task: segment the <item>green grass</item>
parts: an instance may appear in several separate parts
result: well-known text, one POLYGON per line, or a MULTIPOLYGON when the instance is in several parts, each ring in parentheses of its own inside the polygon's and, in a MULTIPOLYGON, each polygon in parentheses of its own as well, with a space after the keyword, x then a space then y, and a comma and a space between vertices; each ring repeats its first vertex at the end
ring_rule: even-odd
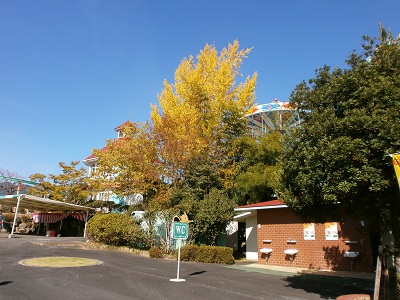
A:
POLYGON ((74 267, 91 266, 103 263, 97 260, 93 259, 74 257, 54 256, 56 257, 42 257, 27 259, 20 262, 22 264, 27 266, 40 267, 52 267, 57 268, 74 267))

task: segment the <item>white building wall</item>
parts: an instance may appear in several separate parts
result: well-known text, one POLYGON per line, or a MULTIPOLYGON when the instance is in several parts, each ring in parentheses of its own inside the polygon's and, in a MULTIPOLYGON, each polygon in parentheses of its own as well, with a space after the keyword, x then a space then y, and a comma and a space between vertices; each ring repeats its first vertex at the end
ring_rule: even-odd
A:
POLYGON ((253 260, 257 261, 258 259, 257 238, 257 217, 255 214, 255 216, 247 218, 246 221, 246 259, 249 260, 253 260))
POLYGON ((237 221, 233 221, 228 224, 226 232, 226 246, 229 247, 230 247, 237 251, 238 249, 238 223, 237 221))

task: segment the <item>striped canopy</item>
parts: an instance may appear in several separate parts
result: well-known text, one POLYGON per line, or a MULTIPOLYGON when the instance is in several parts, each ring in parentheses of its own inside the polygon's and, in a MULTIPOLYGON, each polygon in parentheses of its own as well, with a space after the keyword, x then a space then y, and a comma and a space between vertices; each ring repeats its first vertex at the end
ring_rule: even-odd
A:
MULTIPOLYGON (((52 200, 30 195, 24 194, 18 194, 16 195, 10 195, 0 196, 0 204, 10 206, 16 207, 16 211, 19 211, 19 208, 23 208, 45 212, 54 211, 58 212, 63 211, 74 211, 72 212, 81 211, 85 211, 87 216, 89 211, 96 209, 83 206, 52 200)), ((14 214, 14 219, 10 236, 11 238, 14 234, 14 231, 16 226, 17 214, 14 214)), ((85 221, 84 237, 86 237, 86 226, 87 222, 85 221)))

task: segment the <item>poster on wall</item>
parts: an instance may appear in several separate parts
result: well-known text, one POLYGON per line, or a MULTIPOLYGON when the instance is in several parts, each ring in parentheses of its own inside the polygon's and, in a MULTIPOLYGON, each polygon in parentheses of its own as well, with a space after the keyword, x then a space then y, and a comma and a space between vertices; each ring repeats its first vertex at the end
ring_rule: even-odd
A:
POLYGON ((305 223, 303 224, 304 234, 304 240, 315 240, 315 228, 314 223, 305 223))
POLYGON ((325 223, 325 239, 328 240, 338 240, 338 229, 337 222, 327 222, 329 223, 325 223))

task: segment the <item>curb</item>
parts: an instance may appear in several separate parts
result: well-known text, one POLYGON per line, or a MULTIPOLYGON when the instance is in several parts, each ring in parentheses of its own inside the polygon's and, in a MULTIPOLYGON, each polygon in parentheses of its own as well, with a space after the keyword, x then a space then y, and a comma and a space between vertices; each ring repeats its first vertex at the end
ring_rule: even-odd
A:
POLYGON ((350 294, 346 295, 342 295, 335 299, 337 300, 369 300, 371 299, 369 295, 365 294, 350 294))

